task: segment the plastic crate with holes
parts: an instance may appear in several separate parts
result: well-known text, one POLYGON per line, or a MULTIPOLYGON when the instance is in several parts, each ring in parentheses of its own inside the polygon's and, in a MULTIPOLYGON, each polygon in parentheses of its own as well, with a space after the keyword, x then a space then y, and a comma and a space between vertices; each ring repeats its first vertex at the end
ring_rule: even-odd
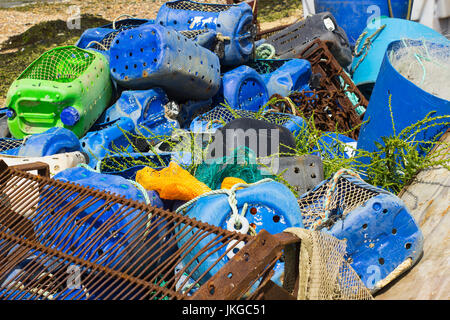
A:
POLYGON ((109 74, 109 66, 105 57, 98 52, 80 49, 74 46, 66 46, 53 49, 46 52, 31 64, 12 84, 7 95, 6 104, 9 109, 8 127, 13 137, 20 139, 32 134, 41 133, 53 127, 63 127, 72 131, 79 138, 85 134, 109 104, 112 94, 112 86, 109 74))
POLYGON ((250 58, 253 53, 254 45, 254 38, 256 34, 256 27, 254 23, 252 8, 250 5, 244 2, 237 4, 215 4, 203 3, 186 0, 179 0, 177 1, 171 1, 163 4, 158 12, 155 23, 181 31, 191 31, 208 30, 215 33, 214 41, 210 47, 220 58, 222 66, 236 66, 246 62, 250 58))
POLYGON ((256 112, 269 101, 269 96, 267 88, 263 78, 253 69, 245 65, 242 65, 227 72, 222 75, 221 85, 218 93, 214 98, 215 104, 227 103, 233 109, 252 111, 256 112))
POLYGON ((350 265, 357 273, 367 288, 374 292, 380 289, 413 266, 421 257, 423 250, 423 235, 418 225, 401 199, 387 191, 373 186, 365 182, 354 171, 341 169, 330 178, 324 181, 309 192, 300 197, 299 204, 305 228, 315 230, 320 230, 341 240, 345 240, 347 245, 346 258, 350 265))

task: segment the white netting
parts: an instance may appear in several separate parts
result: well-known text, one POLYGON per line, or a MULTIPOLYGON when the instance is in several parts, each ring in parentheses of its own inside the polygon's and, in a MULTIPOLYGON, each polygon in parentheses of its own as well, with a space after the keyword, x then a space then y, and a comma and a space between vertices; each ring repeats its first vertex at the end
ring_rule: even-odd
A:
POLYGON ((329 235, 318 231, 308 230, 300 228, 289 228, 284 231, 294 234, 301 239, 299 255, 297 255, 295 246, 290 246, 285 249, 285 271, 284 286, 289 292, 293 292, 296 285, 295 271, 298 267, 298 290, 297 299, 302 300, 369 300, 373 299, 369 291, 353 269, 347 262, 344 257, 346 250, 346 242, 329 235))
POLYGON ((48 51, 30 65, 18 79, 48 80, 64 83, 70 82, 79 77, 91 64, 95 59, 95 55, 86 51, 72 46, 67 47, 62 47, 48 51))
POLYGON ((182 10, 196 11, 209 12, 220 12, 228 10, 232 5, 213 4, 199 3, 188 1, 182 0, 174 2, 170 2, 166 4, 169 8, 173 9, 182 10))
POLYGON ((221 106, 217 106, 217 107, 197 119, 201 121, 213 122, 217 122, 227 123, 237 118, 248 118, 264 120, 269 122, 273 124, 282 125, 286 123, 291 119, 289 115, 284 115, 279 113, 267 112, 262 114, 258 117, 257 113, 245 110, 230 110, 229 108, 221 106))
POLYGON ((391 63, 396 70, 406 78, 422 89, 434 95, 443 99, 450 100, 450 56, 448 47, 444 46, 440 47, 435 46, 431 47, 425 43, 419 46, 412 46, 404 41, 404 47, 397 50, 392 50, 389 58, 391 63))

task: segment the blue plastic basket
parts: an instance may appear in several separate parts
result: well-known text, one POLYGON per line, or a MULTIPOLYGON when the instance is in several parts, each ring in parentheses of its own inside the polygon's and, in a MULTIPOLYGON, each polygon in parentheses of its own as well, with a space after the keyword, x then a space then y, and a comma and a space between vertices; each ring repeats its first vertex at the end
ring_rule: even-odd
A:
POLYGON ((80 141, 83 149, 88 155, 90 160, 88 165, 95 168, 99 159, 100 159, 111 153, 116 153, 120 150, 124 149, 129 152, 133 152, 134 149, 132 144, 130 144, 130 140, 133 134, 135 134, 135 126, 132 120, 127 117, 121 117, 121 118, 108 122, 95 125, 80 141))
MULTIPOLYGON (((220 64, 228 66, 235 66, 246 62, 253 53, 255 30, 253 23, 253 14, 252 9, 247 3, 243 2, 236 4, 216 4, 202 3, 185 0, 167 2, 162 5, 157 15, 155 23, 181 31, 212 31, 217 35, 228 38, 222 40, 223 45, 223 56, 220 64)), ((220 41, 220 37, 215 40, 220 41)))
POLYGON ((130 18, 117 21, 110 24, 95 28, 91 28, 84 31, 79 40, 77 41, 76 46, 83 49, 89 49, 97 51, 105 55, 109 61, 109 51, 112 43, 117 35, 121 32, 125 30, 135 28, 144 24, 153 24, 155 20, 141 19, 133 19, 130 18))
MULTIPOLYGON (((311 64, 308 60, 300 59, 291 59, 287 60, 280 60, 285 62, 279 67, 271 72, 262 74, 265 83, 268 91, 268 96, 272 97, 275 93, 284 97, 295 91, 311 90, 309 83, 312 73, 311 68, 311 64)), ((271 61, 260 60, 256 60, 255 63, 263 65, 271 61)), ((260 66, 259 69, 263 69, 260 66)))
MULTIPOLYGON (((242 212, 244 204, 248 204, 248 208, 243 218, 258 232, 262 229, 274 234, 281 232, 285 229, 291 227, 303 227, 302 220, 298 205, 297 200, 287 187, 280 183, 272 181, 270 181, 236 191, 236 196, 238 212, 242 212)), ((185 214, 190 217, 217 226, 227 229, 232 211, 229 204, 227 195, 222 194, 211 195, 200 198, 186 210, 185 214)), ((219 259, 221 255, 225 253, 227 248, 218 248, 214 247, 207 250, 213 252, 217 249, 215 253, 209 256, 205 262, 198 266, 197 270, 188 270, 193 272, 193 278, 197 279, 201 278, 202 283, 212 276, 225 265, 234 254, 232 250, 225 258, 219 259), (205 277, 199 277, 204 273, 208 275, 205 277)), ((183 261, 188 261, 206 245, 213 238, 210 236, 201 240, 191 252, 187 255, 183 261)), ((178 247, 184 246, 186 238, 178 240, 178 247)), ((273 279, 280 284, 280 275, 276 274, 273 279)), ((189 268, 192 269, 197 266, 193 264, 189 268)), ((240 249, 237 245, 236 250, 240 249)), ((208 254, 209 253, 205 253, 205 258, 208 254)), ((282 266, 279 270, 283 270, 282 266)))

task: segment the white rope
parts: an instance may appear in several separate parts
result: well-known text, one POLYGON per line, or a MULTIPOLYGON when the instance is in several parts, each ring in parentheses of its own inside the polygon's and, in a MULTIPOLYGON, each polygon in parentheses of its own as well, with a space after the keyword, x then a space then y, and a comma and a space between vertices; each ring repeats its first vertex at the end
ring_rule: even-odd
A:
POLYGON ((115 28, 116 30, 115 24, 118 19, 122 17, 125 17, 134 18, 134 16, 127 14, 122 14, 120 15, 114 19, 112 26, 114 30, 115 28))
MULTIPOLYGON (((200 195, 184 204, 176 209, 176 213, 183 211, 184 215, 186 212, 186 208, 190 207, 190 206, 201 198, 212 195, 225 194, 228 196, 228 202, 232 210, 232 213, 230 219, 234 219, 236 225, 237 223, 239 227, 241 217, 244 217, 248 207, 248 203, 244 203, 242 210, 240 214, 237 207, 236 192, 237 188, 245 188, 258 185, 264 183, 272 181, 274 179, 266 178, 251 184, 241 183, 234 184, 231 189, 223 189, 213 190, 204 194, 200 195)), ((253 227, 249 227, 250 231, 254 234, 257 234, 253 227)))
POLYGON ((87 48, 88 48, 92 45, 90 44, 96 44, 104 49, 104 51, 108 51, 108 50, 104 45, 97 41, 91 41, 91 43, 90 41, 86 47, 87 48))

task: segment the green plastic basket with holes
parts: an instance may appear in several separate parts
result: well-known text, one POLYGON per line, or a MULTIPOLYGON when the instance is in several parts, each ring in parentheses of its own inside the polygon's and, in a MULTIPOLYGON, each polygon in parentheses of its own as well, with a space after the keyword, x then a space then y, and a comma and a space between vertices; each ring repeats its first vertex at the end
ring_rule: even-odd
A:
POLYGON ((43 132, 53 127, 64 127, 74 132, 78 137, 82 137, 94 123, 109 104, 112 96, 112 84, 110 78, 108 61, 102 54, 91 50, 85 50, 72 46, 66 46, 53 49, 45 53, 32 63, 12 84, 7 95, 6 105, 8 109, 8 124, 11 134, 16 138, 21 139, 29 135, 43 132))

